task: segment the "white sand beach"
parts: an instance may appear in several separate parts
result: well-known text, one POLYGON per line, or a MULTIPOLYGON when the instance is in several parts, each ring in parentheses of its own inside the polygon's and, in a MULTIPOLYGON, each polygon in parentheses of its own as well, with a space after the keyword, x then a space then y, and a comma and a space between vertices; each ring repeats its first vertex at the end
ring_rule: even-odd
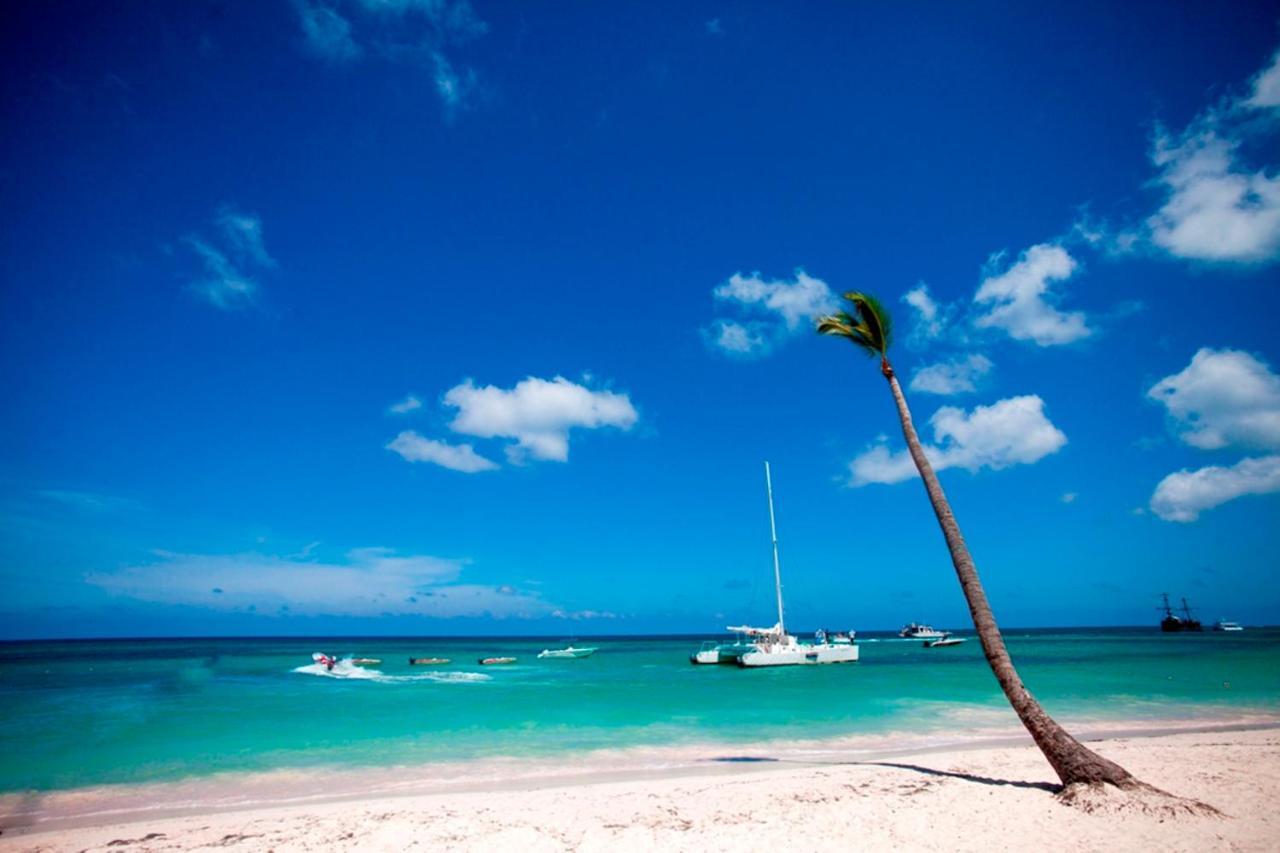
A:
POLYGON ((905 750, 872 758, 776 758, 740 747, 702 766, 638 773, 564 770, 560 776, 470 782, 466 789, 393 795, 384 788, 367 797, 349 790, 332 799, 313 798, 304 804, 209 807, 208 803, 168 801, 168 806, 150 815, 144 804, 95 811, 87 805, 102 795, 92 792, 52 794, 48 820, 21 819, 22 799, 6 797, 0 851, 198 850, 210 848, 287 851, 437 849, 462 850, 845 850, 849 849, 1042 850, 1276 850, 1280 844, 1280 727, 1211 726, 1092 740, 1090 744, 1156 787, 1216 806, 1222 817, 1149 813, 1135 807, 1087 812, 1061 804, 1053 795, 1055 777, 1034 746, 977 744, 971 748, 905 750))

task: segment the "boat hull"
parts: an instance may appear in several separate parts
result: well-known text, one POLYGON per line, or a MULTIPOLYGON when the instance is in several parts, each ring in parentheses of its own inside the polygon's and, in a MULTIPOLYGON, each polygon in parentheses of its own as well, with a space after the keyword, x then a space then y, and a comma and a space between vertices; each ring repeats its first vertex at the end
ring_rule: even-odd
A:
POLYGON ((753 646, 741 644, 724 644, 713 647, 704 647, 690 656, 690 662, 697 665, 717 665, 724 664, 729 665, 736 664, 742 655, 753 650, 753 646))
POLYGON ((792 665, 809 665, 856 662, 859 657, 859 647, 855 645, 843 645, 801 646, 773 651, 752 651, 742 655, 737 662, 740 667, 751 668, 792 665))
POLYGON ((579 648, 577 649, 549 650, 542 651, 537 657, 541 659, 572 659, 589 657, 598 649, 594 648, 579 648))
POLYGON ((933 627, 926 625, 920 625, 915 623, 911 623, 899 630, 899 637, 903 639, 916 639, 923 640, 940 639, 946 636, 948 632, 932 628, 933 627))

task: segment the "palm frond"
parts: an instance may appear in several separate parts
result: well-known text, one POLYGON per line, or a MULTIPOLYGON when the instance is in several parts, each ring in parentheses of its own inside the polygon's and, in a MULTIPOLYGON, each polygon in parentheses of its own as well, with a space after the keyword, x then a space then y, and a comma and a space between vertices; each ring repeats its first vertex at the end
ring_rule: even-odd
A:
POLYGON ((859 292, 845 294, 845 298, 854 303, 863 322, 871 330, 871 337, 879 343, 877 348, 882 355, 886 354, 892 342, 892 317, 888 310, 873 295, 859 292))
POLYGON ((866 325, 844 311, 838 311, 833 314, 820 317, 816 319, 816 331, 820 334, 844 337, 868 355, 875 355, 878 351, 872 342, 870 336, 870 331, 866 325))

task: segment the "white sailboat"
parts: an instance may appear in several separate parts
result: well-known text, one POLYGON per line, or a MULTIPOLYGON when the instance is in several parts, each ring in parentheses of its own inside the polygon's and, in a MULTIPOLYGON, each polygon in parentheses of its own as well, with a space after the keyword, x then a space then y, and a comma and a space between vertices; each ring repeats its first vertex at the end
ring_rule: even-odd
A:
POLYGON ((746 668, 773 666, 850 662, 858 661, 859 647, 852 642, 840 643, 822 642, 802 643, 786 632, 781 587, 778 547, 769 463, 765 462, 767 492, 769 509, 778 621, 772 628, 755 628, 747 626, 732 627, 728 629, 748 638, 748 648, 735 656, 737 665, 746 668))

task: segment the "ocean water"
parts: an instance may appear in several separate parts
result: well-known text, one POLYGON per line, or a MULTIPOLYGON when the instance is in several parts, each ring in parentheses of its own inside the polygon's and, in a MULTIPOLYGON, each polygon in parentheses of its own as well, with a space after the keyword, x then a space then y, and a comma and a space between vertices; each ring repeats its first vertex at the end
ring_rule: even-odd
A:
MULTIPOLYGON (((377 767, 498 757, 546 757, 599 749, 827 738, 895 732, 924 733, 1016 724, 974 640, 945 650, 875 634, 859 637, 862 658, 857 664, 748 670, 688 664, 701 637, 614 637, 590 640, 600 652, 581 660, 537 660, 537 651, 562 641, 545 639, 421 638, 199 639, 0 643, 0 793, 169 780, 224 772, 327 767, 377 767), (382 659, 376 668, 340 666, 331 674, 310 660, 315 651, 382 659), (410 667, 409 656, 450 657, 446 667, 410 667), (482 668, 477 658, 514 655, 515 665, 482 668)), ((1164 635, 1153 629, 1010 630, 1005 636, 1023 678, 1055 717, 1073 722, 1182 720, 1280 714, 1280 629, 1251 629, 1240 634, 1164 635)))

